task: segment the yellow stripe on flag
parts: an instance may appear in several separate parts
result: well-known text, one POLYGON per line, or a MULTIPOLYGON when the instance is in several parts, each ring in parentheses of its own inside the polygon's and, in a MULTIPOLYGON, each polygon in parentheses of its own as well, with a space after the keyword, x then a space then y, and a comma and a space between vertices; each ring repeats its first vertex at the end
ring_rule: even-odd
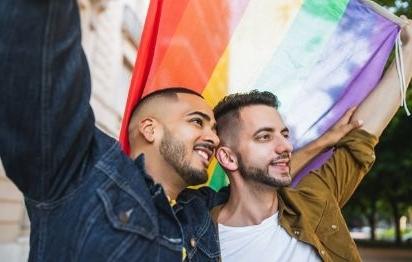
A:
POLYGON ((195 186, 191 186, 188 188, 196 189, 205 186, 207 186, 210 182, 212 178, 213 174, 218 162, 217 163, 217 159, 214 157, 213 157, 210 164, 209 165, 207 172, 208 172, 208 181, 204 184, 195 186))
POLYGON ((219 101, 228 93, 228 68, 229 49, 226 49, 224 53, 213 72, 211 77, 202 93, 202 95, 206 101, 212 108, 216 106, 219 101))
POLYGON ((294 20, 302 6, 304 0, 275 1, 269 0, 251 0, 240 22, 234 32, 229 44, 226 48, 224 54, 220 59, 211 76, 203 92, 204 97, 212 107, 227 93, 243 91, 248 91, 254 83, 270 60, 285 37, 294 20), (243 41, 243 39, 251 39, 251 41, 243 41))

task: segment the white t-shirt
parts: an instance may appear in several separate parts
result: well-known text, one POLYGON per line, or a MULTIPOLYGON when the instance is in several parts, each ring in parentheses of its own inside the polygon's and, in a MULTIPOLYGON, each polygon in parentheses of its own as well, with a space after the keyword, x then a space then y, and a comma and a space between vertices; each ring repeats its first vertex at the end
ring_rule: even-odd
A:
POLYGON ((227 262, 234 261, 234 262, 245 261, 257 262, 292 261, 300 262, 307 261, 312 262, 317 261, 321 261, 313 247, 292 237, 279 225, 277 212, 274 215, 264 220, 261 224, 252 226, 238 227, 225 226, 221 224, 218 225, 219 231, 219 238, 223 262, 227 262))

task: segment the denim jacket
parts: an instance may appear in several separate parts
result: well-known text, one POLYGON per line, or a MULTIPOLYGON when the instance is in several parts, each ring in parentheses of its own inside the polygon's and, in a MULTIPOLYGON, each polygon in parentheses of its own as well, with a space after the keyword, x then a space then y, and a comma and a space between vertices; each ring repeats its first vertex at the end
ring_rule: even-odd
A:
POLYGON ((122 152, 117 142, 100 131, 95 126, 93 113, 89 103, 91 88, 89 68, 81 46, 80 25, 77 0, 1 0, 0 8, 0 153, 7 175, 23 193, 31 223, 30 250, 29 261, 182 261, 183 254, 190 261, 211 261, 219 259, 219 245, 208 212, 209 205, 215 205, 216 197, 206 188, 198 191, 186 190, 179 196, 177 205, 171 207, 161 186, 154 183, 144 170, 143 155, 133 161, 122 152))

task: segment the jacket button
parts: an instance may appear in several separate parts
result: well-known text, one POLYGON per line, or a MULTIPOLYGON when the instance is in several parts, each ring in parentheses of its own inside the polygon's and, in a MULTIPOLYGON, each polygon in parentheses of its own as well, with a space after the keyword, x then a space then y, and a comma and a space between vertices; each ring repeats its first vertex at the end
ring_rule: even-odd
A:
POLYGON ((122 224, 127 224, 129 220, 130 216, 133 211, 133 209, 130 209, 130 210, 123 212, 122 211, 119 215, 119 219, 122 224))
POLYGON ((193 248, 195 248, 197 243, 196 244, 196 240, 193 238, 191 238, 190 243, 193 248))
POLYGON ((320 252, 322 256, 325 255, 325 251, 323 250, 320 251, 320 252))
POLYGON ((295 230, 294 233, 297 237, 298 236, 300 235, 300 231, 295 230))
POLYGON ((127 224, 129 219, 128 214, 127 216, 126 212, 121 212, 119 215, 119 219, 122 224, 127 224))
POLYGON ((332 226, 331 224, 331 228, 334 230, 338 229, 337 228, 337 226, 333 224, 332 226))

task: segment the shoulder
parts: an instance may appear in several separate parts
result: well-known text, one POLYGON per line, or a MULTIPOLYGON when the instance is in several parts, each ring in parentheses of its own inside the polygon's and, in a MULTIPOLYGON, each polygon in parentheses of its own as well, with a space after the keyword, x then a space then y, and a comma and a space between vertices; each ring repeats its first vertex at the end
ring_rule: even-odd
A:
POLYGON ((374 149, 377 144, 379 140, 376 136, 371 134, 364 130, 360 129, 351 132, 340 140, 336 145, 335 154, 341 154, 348 155, 358 164, 362 167, 367 168, 371 166, 375 160, 375 156, 374 149))
POLYGON ((189 204, 193 202, 199 203, 206 206, 209 210, 210 209, 227 201, 229 194, 228 189, 224 188, 217 192, 209 187, 208 186, 204 186, 197 189, 193 189, 187 188, 179 195, 178 200, 179 203, 185 205, 189 204))

